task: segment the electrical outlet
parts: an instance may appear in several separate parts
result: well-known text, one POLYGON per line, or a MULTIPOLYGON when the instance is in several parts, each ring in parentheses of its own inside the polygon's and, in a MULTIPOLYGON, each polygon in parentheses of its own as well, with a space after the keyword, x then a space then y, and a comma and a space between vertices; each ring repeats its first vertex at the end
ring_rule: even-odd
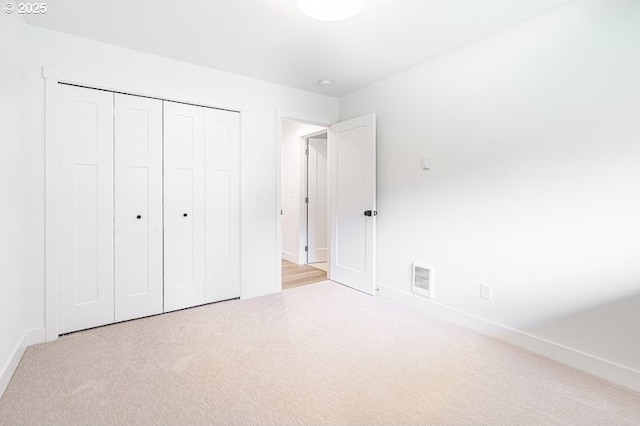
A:
POLYGON ((490 286, 485 284, 481 284, 480 293, 480 297, 483 299, 490 301, 492 297, 492 290, 490 286))

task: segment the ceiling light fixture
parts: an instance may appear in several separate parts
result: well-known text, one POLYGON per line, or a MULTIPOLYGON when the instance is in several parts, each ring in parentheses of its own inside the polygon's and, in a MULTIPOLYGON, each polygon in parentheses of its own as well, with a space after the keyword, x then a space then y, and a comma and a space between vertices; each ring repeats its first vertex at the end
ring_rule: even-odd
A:
POLYGON ((321 87, 327 87, 332 85, 333 83, 330 79, 326 78, 323 78, 319 80, 318 83, 321 87))
POLYGON ((325 21, 338 21, 346 19, 355 15, 361 11, 364 8, 366 0, 297 0, 297 4, 300 10, 306 15, 314 19, 325 21))

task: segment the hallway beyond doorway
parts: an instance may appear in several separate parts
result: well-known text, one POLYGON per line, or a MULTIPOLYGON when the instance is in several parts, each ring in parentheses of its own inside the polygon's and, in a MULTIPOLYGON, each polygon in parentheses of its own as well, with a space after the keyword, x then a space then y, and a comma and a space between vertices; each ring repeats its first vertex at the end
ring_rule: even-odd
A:
POLYGON ((307 265, 298 265, 292 262, 282 259, 282 290, 285 290, 318 282, 326 280, 327 276, 326 271, 307 265))

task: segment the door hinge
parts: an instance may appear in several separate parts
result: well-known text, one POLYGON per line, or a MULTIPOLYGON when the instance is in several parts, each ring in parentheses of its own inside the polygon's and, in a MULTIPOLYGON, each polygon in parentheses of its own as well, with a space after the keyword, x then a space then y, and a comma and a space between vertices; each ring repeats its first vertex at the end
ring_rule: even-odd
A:
POLYGON ((309 153, 309 149, 307 149, 309 148, 305 149, 305 155, 308 155, 309 153))
POLYGON ((304 251, 307 252, 308 252, 308 246, 305 246, 304 251))
POLYGON ((305 203, 308 204, 309 202, 309 198, 307 197, 305 197, 305 203))

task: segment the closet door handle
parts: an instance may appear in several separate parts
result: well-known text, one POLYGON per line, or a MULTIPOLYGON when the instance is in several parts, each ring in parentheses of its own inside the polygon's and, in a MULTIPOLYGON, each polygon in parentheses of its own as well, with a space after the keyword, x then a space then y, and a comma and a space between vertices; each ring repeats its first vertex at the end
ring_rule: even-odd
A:
POLYGON ((187 213, 183 213, 183 217, 187 217, 189 215, 187 213))
POLYGON ((375 216, 377 216, 377 211, 373 210, 368 210, 364 211, 364 216, 370 217, 375 216))
POLYGON ((136 217, 137 219, 141 219, 143 217, 141 215, 137 215, 136 217))

